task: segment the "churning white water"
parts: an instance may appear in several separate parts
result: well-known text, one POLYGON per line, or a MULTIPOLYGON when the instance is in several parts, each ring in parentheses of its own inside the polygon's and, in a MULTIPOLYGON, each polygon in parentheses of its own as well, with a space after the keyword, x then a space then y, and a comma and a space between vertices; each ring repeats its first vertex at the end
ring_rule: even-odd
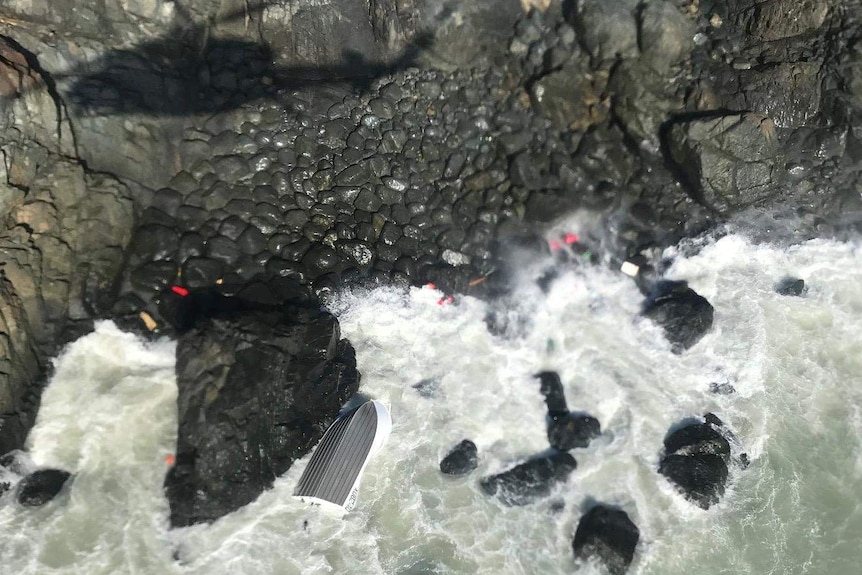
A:
MULTIPOLYGON (((642 531, 632 574, 858 574, 862 556, 862 264, 858 244, 814 241, 788 248, 754 245, 732 234, 673 264, 669 277, 686 280, 716 308, 714 330, 683 356, 673 355, 657 326, 635 319, 642 299, 631 280, 611 270, 592 268, 563 273, 547 295, 524 287, 520 302, 531 320, 512 338, 491 336, 484 323, 487 305, 466 296, 441 307, 439 293, 427 288, 343 295, 332 305, 357 352, 363 393, 388 403, 395 423, 388 445, 367 469, 356 510, 342 520, 319 514, 289 497, 308 459, 300 461, 253 504, 210 525, 170 531, 161 487, 176 428, 173 343, 143 343, 106 323, 69 347, 60 358, 28 445, 36 465, 60 466, 77 474, 67 494, 38 510, 20 508, 7 494, 0 506, 0 571, 12 574, 366 574, 547 574, 576 572, 570 543, 580 515, 595 500, 623 507, 642 531), (478 489, 478 478, 504 469, 546 448, 543 400, 532 374, 545 368, 560 371, 571 408, 588 412, 600 419, 604 434, 587 449, 574 450, 579 469, 547 499, 525 507, 507 508, 478 489), (749 469, 732 471, 730 488, 720 503, 706 512, 685 501, 656 470, 663 439, 671 425, 711 410, 727 422, 752 460, 749 469), (470 477, 442 477, 437 464, 449 448, 466 437, 479 447, 480 466, 470 477), (785 274, 805 278, 810 289, 802 298, 778 296, 772 286, 785 274), (736 394, 710 394, 710 383, 731 384, 736 394)), ((589 564, 578 573, 600 572, 589 564)))

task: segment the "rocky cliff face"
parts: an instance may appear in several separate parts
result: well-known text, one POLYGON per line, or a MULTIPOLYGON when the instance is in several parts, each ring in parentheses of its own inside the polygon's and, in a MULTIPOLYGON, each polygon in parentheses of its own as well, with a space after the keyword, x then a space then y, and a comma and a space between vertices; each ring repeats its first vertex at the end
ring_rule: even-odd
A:
POLYGON ((0 341, 4 366, 0 374, 0 452, 19 447, 34 420, 45 359, 75 330, 75 326, 108 309, 115 291, 114 283, 123 262, 134 221, 132 200, 126 186, 110 175, 87 171, 75 157, 75 141, 72 126, 52 81, 43 74, 34 58, 11 39, 0 38, 0 123, 0 207, 0 267, 3 276, 0 291, 0 341))

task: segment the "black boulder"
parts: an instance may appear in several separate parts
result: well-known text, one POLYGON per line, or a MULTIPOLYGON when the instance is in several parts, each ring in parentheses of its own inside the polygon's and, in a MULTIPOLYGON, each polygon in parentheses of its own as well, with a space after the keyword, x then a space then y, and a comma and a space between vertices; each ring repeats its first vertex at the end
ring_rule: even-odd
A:
POLYGON ((622 575, 630 565, 639 539, 639 530, 624 511, 599 504, 588 512, 580 519, 573 542, 574 557, 581 559, 597 558, 604 564, 611 575, 622 575))
POLYGON ((64 485, 71 475, 70 473, 62 470, 54 469, 44 469, 35 472, 24 478, 19 484, 17 497, 19 504, 30 507, 35 507, 44 505, 56 497, 62 489, 64 485))
POLYGON ((563 451, 578 448, 587 447, 592 439, 599 436, 601 432, 599 420, 591 416, 570 412, 560 415, 549 415, 549 419, 547 433, 550 444, 553 448, 563 451))
POLYGON ((680 428, 668 435, 664 441, 664 453, 658 471, 678 487, 686 498, 705 509, 718 502, 720 497, 724 494, 729 473, 728 466, 731 460, 731 446, 727 436, 732 437, 729 430, 719 418, 710 413, 705 416, 703 423, 693 423, 680 428))
POLYGON ((801 296, 805 290, 805 284, 804 280, 790 277, 784 277, 775 287, 775 292, 780 295, 789 296, 801 296))
POLYGON ((645 303, 641 314, 661 326, 675 353, 680 353, 696 344, 711 328, 713 324, 714 310, 711 304, 703 297, 687 286, 686 282, 664 280, 655 283, 645 303))
POLYGON ((249 300, 227 305, 240 297, 198 302, 195 326, 178 338, 177 369, 179 420, 176 463, 167 476, 165 486, 171 510, 170 519, 173 527, 212 521, 254 500, 280 475, 315 445, 347 399, 356 393, 359 381, 352 345, 341 338, 337 320, 318 307, 297 305, 269 306, 249 300), (202 312, 213 314, 209 319, 202 312))
POLYGON ((563 387, 558 373, 554 371, 542 371, 534 376, 540 380, 540 393, 544 396, 549 413, 558 412, 567 412, 568 408, 563 387))
POLYGON ((552 448, 562 451, 566 451, 580 447, 587 447, 592 439, 600 435, 601 431, 599 420, 586 414, 569 412, 563 387, 558 373, 553 371, 542 371, 534 376, 539 379, 541 384, 540 391, 544 397, 548 412, 547 434, 549 442, 552 448))
POLYGON ((674 454, 663 458, 658 471, 680 488, 688 499, 704 509, 708 509, 711 505, 716 504, 725 491, 725 486, 728 476, 728 466, 720 456, 707 454, 680 455, 674 454))
POLYGON ((728 441, 718 430, 715 426, 708 423, 694 424, 679 429, 667 437, 664 441, 665 452, 668 454, 689 455, 703 454, 720 456, 723 460, 728 461, 730 454, 730 445, 728 441))
POLYGON ((449 475, 464 475, 474 470, 478 464, 478 454, 476 445, 471 440, 465 439, 455 446, 449 452, 440 463, 440 469, 442 473, 449 475))
POLYGON ((483 478, 481 482, 481 487, 487 494, 495 496, 507 505, 516 506, 527 505, 542 497, 549 495, 553 486, 567 479, 577 466, 576 460, 567 452, 555 452, 549 455, 541 456, 527 461, 499 474, 483 478))

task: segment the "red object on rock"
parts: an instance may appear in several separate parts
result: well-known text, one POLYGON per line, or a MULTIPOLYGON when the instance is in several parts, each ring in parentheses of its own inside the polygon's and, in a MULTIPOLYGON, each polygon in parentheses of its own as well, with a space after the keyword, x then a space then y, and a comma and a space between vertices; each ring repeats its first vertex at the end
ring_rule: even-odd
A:
POLYGON ((454 298, 452 295, 448 295, 443 297, 438 300, 437 304, 441 306, 448 303, 452 303, 454 302, 454 298))
POLYGON ((570 245, 579 242, 579 236, 575 233, 567 233, 563 238, 563 242, 568 245, 570 245))
POLYGON ((183 297, 185 297, 189 295, 189 290, 180 286, 172 286, 171 289, 172 292, 177 294, 183 297))
POLYGON ((549 242, 549 246, 551 250, 556 251, 556 250, 560 250, 562 246, 561 245, 558 240, 550 240, 549 242))

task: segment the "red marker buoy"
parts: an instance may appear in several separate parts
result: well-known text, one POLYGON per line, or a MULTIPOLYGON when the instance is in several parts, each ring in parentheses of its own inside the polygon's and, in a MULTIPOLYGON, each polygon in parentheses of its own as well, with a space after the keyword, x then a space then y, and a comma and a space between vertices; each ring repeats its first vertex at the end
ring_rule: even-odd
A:
POLYGON ((568 245, 571 245, 579 242, 579 236, 575 233, 567 233, 563 238, 563 242, 568 245))
POLYGON ((431 289, 436 289, 436 285, 432 282, 428 282, 425 286, 431 289))
POLYGON ((171 291, 183 297, 185 297, 189 295, 189 290, 180 286, 171 286, 171 291))
POLYGON ((175 463, 175 458, 174 454, 166 454, 164 460, 167 466, 173 466, 175 463))

